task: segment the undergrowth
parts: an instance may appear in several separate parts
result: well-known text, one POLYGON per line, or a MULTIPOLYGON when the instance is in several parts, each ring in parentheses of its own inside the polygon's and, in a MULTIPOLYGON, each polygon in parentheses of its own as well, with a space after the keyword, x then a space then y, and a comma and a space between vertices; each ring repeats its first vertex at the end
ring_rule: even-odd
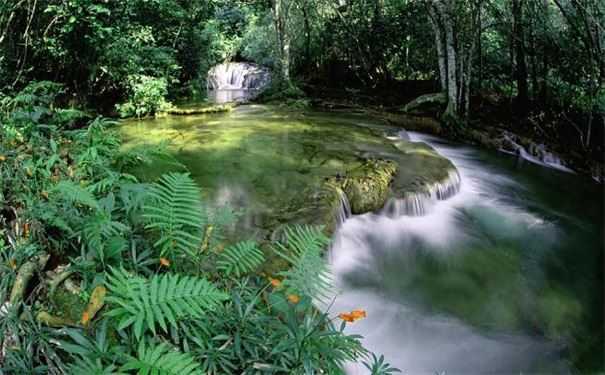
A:
POLYGON ((163 150, 139 149, 123 152, 112 121, 100 117, 90 121, 82 111, 57 108, 54 103, 62 88, 52 83, 38 81, 13 97, 3 97, 0 107, 0 348, 0 373, 13 374, 278 374, 340 374, 345 361, 362 361, 372 374, 389 374, 397 371, 362 347, 359 336, 344 333, 345 326, 366 315, 360 310, 338 315, 320 310, 312 303, 313 299, 329 299, 330 276, 321 254, 330 241, 318 227, 299 226, 287 228, 283 241, 262 247, 252 239, 239 243, 229 243, 220 229, 231 215, 228 208, 212 209, 201 200, 200 189, 186 173, 166 174, 154 183, 142 183, 127 171, 163 150), (284 259, 290 267, 275 275, 264 275, 260 271, 270 252, 284 259))

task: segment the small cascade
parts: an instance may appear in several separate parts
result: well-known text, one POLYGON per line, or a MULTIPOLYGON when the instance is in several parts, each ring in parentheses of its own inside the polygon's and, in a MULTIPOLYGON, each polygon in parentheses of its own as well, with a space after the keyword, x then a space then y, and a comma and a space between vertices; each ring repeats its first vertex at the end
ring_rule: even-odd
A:
POLYGON ((346 221, 346 219, 352 216, 352 213, 349 201, 345 193, 340 189, 337 189, 340 200, 340 204, 339 209, 337 215, 337 225, 339 226, 346 221))
POLYGON ((448 173, 448 177, 441 182, 436 183, 432 185, 424 192, 411 193, 402 198, 392 198, 388 200, 381 212, 381 214, 391 218, 396 218, 402 216, 423 216, 428 213, 432 205, 437 201, 445 200, 450 198, 457 194, 460 190, 461 184, 461 179, 457 170, 452 170, 448 173))
POLYGON ((270 82, 271 78, 268 69, 254 64, 238 62, 240 63, 225 63, 214 66, 208 73, 207 80, 207 88, 209 91, 216 90, 260 90, 266 87, 270 82))
POLYGON ((524 147, 519 137, 512 133, 504 131, 501 137, 501 146, 500 151, 510 154, 517 155, 518 158, 547 167, 556 169, 567 172, 574 173, 574 171, 565 165, 564 161, 557 155, 547 150, 545 145, 531 142, 527 147, 524 147))

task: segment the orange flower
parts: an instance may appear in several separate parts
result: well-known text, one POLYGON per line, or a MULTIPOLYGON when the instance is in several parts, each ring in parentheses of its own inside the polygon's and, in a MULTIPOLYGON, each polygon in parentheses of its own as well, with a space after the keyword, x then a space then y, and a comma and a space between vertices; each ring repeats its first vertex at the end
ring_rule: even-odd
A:
POLYGON ((82 315, 81 322, 84 326, 85 325, 89 322, 90 318, 89 313, 86 311, 84 311, 82 315))
POLYGON ((365 310, 354 310, 349 313, 342 313, 337 316, 344 321, 349 322, 351 323, 355 321, 366 317, 367 315, 365 310))
POLYGON ((23 231, 24 237, 28 237, 29 236, 30 228, 30 224, 28 223, 24 223, 23 227, 23 231))
POLYGON ((168 259, 164 258, 160 258, 160 265, 165 267, 169 267, 171 263, 170 262, 168 259))
POLYGON ((300 302, 300 298, 299 296, 294 294, 291 294, 287 296, 287 298, 292 304, 296 304, 300 302))
POLYGON ((365 310, 354 310, 350 313, 357 321, 357 319, 361 319, 366 317, 367 315, 365 310))
POLYGON ((281 281, 277 279, 271 278, 270 277, 270 282, 273 287, 276 288, 280 287, 281 285, 281 281))
POLYGON ((353 316, 351 314, 347 313, 342 313, 337 316, 344 321, 349 322, 354 322, 355 320, 353 316))

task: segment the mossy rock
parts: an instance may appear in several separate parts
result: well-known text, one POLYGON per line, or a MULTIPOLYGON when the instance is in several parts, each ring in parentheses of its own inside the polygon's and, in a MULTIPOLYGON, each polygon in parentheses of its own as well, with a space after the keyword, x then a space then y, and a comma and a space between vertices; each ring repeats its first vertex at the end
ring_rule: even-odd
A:
POLYGON ((402 197, 410 193, 428 192, 431 188, 437 184, 446 184, 451 177, 452 173, 457 174, 455 166, 447 159, 440 155, 431 147, 424 143, 412 143, 404 141, 399 141, 394 143, 395 147, 401 151, 403 155, 399 159, 399 165, 401 166, 394 177, 392 187, 393 195, 397 197, 402 197))
POLYGON ((407 104, 402 108, 402 112, 410 114, 437 114, 441 113, 447 104, 447 96, 443 93, 435 93, 431 94, 426 94, 418 97, 407 104))
POLYGON ((398 168, 395 162, 390 160, 371 159, 358 168, 349 172, 340 185, 342 190, 346 195, 350 203, 352 214, 362 214, 368 212, 377 211, 383 207, 389 196, 391 182, 398 168))

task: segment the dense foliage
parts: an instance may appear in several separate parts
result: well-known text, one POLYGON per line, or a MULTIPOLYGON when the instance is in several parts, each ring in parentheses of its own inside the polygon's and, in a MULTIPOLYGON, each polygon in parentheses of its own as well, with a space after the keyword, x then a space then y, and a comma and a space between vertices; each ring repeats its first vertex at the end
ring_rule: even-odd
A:
POLYGON ((513 130, 564 145, 566 150, 602 160, 605 102, 605 5, 599 0, 512 1, 492 0, 339 0, 194 0, 134 0, 114 2, 86 0, 59 2, 52 0, 2 2, 0 12, 0 91, 14 93, 32 80, 50 80, 63 83, 70 94, 70 103, 93 106, 96 110, 112 111, 119 102, 119 112, 126 116, 142 116, 163 110, 171 99, 204 95, 205 76, 210 67, 220 62, 245 60, 267 65, 275 71, 277 89, 293 93, 292 82, 359 90, 394 87, 400 92, 382 99, 401 98, 399 105, 419 94, 418 85, 398 85, 394 83, 420 79, 436 82, 448 98, 446 114, 451 118, 474 119, 481 122, 511 124, 513 130))
POLYGON ((385 374, 395 372, 380 358, 369 356, 357 337, 343 333, 346 324, 366 316, 364 311, 345 313, 321 312, 311 302, 313 298, 328 298, 329 276, 321 254, 330 240, 316 227, 293 227, 285 230, 283 241, 263 247, 249 240, 227 246, 220 230, 232 215, 227 207, 213 209, 202 204, 200 189, 186 173, 168 173, 153 183, 142 183, 126 171, 161 150, 120 151, 120 142, 111 128, 113 123, 98 117, 91 121, 84 112, 58 108, 53 104, 62 87, 45 81, 30 85, 16 96, 3 98, 0 134, 0 344, 0 373, 85 373, 104 374, 127 373, 189 374, 260 373, 341 373, 343 362, 365 358, 373 374, 385 374), (259 275, 270 253, 281 258, 290 265, 274 275, 259 275))

